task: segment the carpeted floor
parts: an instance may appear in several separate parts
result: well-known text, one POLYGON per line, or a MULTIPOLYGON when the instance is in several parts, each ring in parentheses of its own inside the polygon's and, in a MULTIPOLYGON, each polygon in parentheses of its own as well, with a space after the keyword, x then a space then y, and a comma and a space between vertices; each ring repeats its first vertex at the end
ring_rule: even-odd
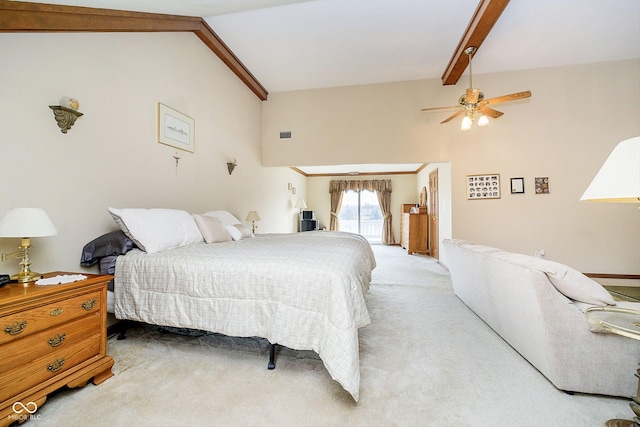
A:
POLYGON ((126 340, 108 339, 108 353, 115 359, 114 376, 99 386, 89 385, 81 389, 65 390, 52 395, 38 411, 38 419, 27 421, 26 425, 41 426, 457 426, 603 426, 608 418, 630 418, 631 412, 625 399, 585 395, 569 395, 559 391, 487 326, 452 293, 448 272, 428 256, 409 255, 399 247, 373 246, 378 263, 367 301, 373 323, 360 330, 361 376, 360 402, 356 403, 328 374, 315 353, 283 349, 278 354, 276 370, 266 370, 268 351, 266 342, 258 339, 238 339, 216 335, 190 336, 160 332, 157 327, 143 326, 130 330, 126 340))

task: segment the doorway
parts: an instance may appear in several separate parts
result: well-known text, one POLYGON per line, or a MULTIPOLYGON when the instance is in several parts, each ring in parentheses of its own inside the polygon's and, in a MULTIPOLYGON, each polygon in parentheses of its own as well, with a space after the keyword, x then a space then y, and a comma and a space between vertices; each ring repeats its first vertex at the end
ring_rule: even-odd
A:
POLYGON ((340 230, 359 234, 366 238, 370 243, 376 243, 380 244, 382 241, 383 217, 379 204, 377 196, 374 191, 362 190, 358 192, 350 190, 344 193, 341 208, 338 216, 340 223, 340 230))

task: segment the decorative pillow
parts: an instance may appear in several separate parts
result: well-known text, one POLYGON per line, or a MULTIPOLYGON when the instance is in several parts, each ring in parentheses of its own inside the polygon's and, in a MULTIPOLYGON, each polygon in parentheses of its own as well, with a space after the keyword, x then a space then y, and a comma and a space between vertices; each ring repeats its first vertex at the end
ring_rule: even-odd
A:
POLYGON ((120 209, 108 207, 108 210, 123 232, 132 239, 137 246, 148 253, 153 253, 172 248, 203 241, 203 237, 192 215, 186 211, 170 209, 154 209, 132 208, 120 209))
POLYGON ((556 289, 568 297, 575 300, 591 304, 600 305, 616 305, 616 302, 611 295, 603 286, 579 272, 569 267, 565 266, 564 270, 558 271, 554 274, 552 273, 546 273, 549 279, 556 289))
POLYGON ((220 219, 216 217, 194 214, 193 216, 198 227, 206 243, 217 243, 231 241, 232 238, 220 219))
POLYGON ((236 241, 248 238, 252 238, 254 237, 251 231, 245 226, 241 224, 233 224, 235 225, 230 225, 226 227, 233 240, 236 241))
POLYGON ((534 269, 545 273, 549 280, 560 293, 573 300, 589 304, 600 305, 617 305, 610 293, 601 285, 574 269, 566 265, 556 262, 538 258, 527 255, 505 252, 494 256, 510 261, 515 264, 534 269))
POLYGON ((242 224, 237 218, 227 211, 221 210, 215 210, 217 211, 212 211, 204 213, 203 215, 215 217, 220 219, 225 227, 231 225, 238 224, 242 224))

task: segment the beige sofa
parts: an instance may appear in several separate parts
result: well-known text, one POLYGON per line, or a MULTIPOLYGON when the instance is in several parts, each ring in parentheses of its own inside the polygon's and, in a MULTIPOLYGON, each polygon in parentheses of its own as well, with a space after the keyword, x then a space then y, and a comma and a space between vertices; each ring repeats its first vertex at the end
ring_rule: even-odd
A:
MULTIPOLYGON (((630 397, 636 393, 639 381, 634 377, 640 358, 640 341, 613 334, 593 331, 583 311, 589 305, 617 304, 602 286, 573 269, 561 264, 529 256, 512 253, 459 240, 448 239, 443 244, 455 294, 486 323, 558 388, 566 391, 630 397)), ((628 307, 632 303, 617 303, 628 307)))

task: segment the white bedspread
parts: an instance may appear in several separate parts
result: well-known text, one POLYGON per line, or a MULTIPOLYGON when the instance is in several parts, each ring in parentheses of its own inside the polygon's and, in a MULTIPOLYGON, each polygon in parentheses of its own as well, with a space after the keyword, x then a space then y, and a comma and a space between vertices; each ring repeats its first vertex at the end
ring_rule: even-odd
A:
POLYGON ((303 233, 260 235, 252 239, 213 244, 199 243, 151 254, 135 249, 117 259, 115 275, 115 314, 117 318, 139 321, 151 324, 207 330, 233 336, 257 336, 293 349, 316 351, 332 377, 358 401, 360 376, 358 329, 370 323, 364 296, 368 290, 375 259, 369 243, 359 235, 337 232, 317 231, 303 233))

